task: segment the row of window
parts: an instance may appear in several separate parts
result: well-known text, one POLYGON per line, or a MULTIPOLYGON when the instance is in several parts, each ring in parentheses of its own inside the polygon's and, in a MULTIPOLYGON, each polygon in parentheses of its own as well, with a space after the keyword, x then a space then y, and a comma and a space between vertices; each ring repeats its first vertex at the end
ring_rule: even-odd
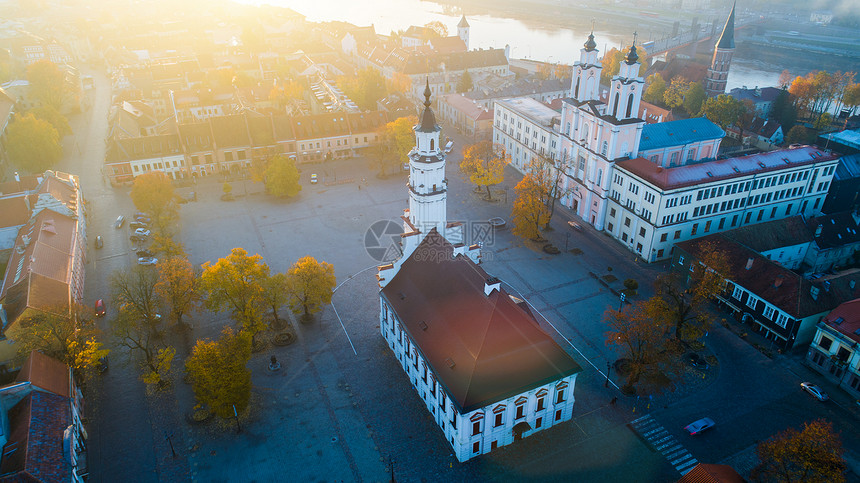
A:
MULTIPOLYGON (((760 301, 764 306, 762 312, 763 317, 768 320, 774 322, 781 328, 786 328, 788 320, 789 320, 787 315, 778 311, 775 307, 749 293, 745 305, 755 312, 760 301)), ((739 286, 735 285, 733 290, 732 297, 739 302, 742 300, 743 295, 747 292, 739 286)))
MULTIPOLYGON (((139 170, 144 173, 153 170, 171 169, 170 162, 158 162, 156 163, 148 163, 140 165, 136 164, 133 165, 133 169, 136 174, 139 170)), ((184 160, 172 160, 172 168, 184 167, 185 165, 184 160)))

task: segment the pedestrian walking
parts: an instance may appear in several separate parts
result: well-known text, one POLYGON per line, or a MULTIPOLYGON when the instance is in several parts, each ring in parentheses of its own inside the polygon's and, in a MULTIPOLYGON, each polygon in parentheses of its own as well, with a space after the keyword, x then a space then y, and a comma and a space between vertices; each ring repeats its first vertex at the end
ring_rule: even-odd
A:
POLYGON ((614 396, 610 402, 610 405, 615 406, 617 402, 617 396, 615 398, 614 396))

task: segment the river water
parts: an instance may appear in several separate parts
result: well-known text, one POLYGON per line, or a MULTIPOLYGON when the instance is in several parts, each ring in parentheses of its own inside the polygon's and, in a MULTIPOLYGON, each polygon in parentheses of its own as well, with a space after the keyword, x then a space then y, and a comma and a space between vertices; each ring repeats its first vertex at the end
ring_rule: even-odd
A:
MULTIPOLYGON (((460 13, 436 3, 418 0, 320 0, 314 3, 303 0, 238 0, 239 3, 255 5, 266 4, 288 7, 306 16, 307 20, 315 22, 337 20, 346 21, 359 26, 374 25, 376 32, 382 34, 438 20, 448 27, 449 35, 456 35, 460 13)), ((502 48, 507 44, 511 46, 511 57, 570 64, 579 59, 579 50, 586 39, 590 29, 584 28, 536 28, 514 19, 487 15, 471 15, 467 17, 470 26, 470 48, 502 48)), ((736 55, 727 80, 728 88, 776 85, 781 67, 740 59, 736 55)), ((595 30, 595 39, 600 50, 629 44, 632 34, 624 32, 604 32, 595 30)))

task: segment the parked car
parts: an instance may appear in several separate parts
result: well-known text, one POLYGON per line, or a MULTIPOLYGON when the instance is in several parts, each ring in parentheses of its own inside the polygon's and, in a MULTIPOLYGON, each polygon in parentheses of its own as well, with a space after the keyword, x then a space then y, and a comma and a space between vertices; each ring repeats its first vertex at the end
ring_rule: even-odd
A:
POLYGON ((109 363, 108 362, 108 358, 109 357, 105 356, 99 359, 98 367, 98 371, 99 373, 103 373, 107 372, 109 363))
POLYGON ((819 401, 823 402, 829 400, 829 396, 824 392, 822 388, 810 382, 801 382, 801 388, 819 401))
POLYGON ((310 179, 311 184, 315 184, 318 182, 318 178, 316 173, 312 173, 310 179))
POLYGON ((115 227, 118 229, 122 227, 124 223, 125 219, 123 215, 119 215, 121 216, 118 216, 115 223, 115 227))
POLYGON ((708 429, 712 428, 715 424, 713 420, 709 418, 705 417, 694 422, 688 425, 684 428, 691 436, 698 434, 708 429))
POLYGON ((138 243, 142 243, 146 241, 147 237, 141 235, 135 234, 133 234, 129 237, 132 242, 138 243))
POLYGON ((145 249, 141 249, 136 251, 136 255, 140 258, 147 257, 153 257, 154 255, 153 253, 145 249))
POLYGON ((135 230, 139 228, 144 228, 145 230, 149 226, 145 223, 137 221, 134 221, 129 223, 129 227, 135 230))
POLYGON ((151 234, 150 230, 149 230, 145 228, 138 228, 136 229, 135 230, 135 234, 145 237, 147 237, 151 234))
POLYGON ((146 213, 142 212, 136 212, 133 216, 135 220, 139 221, 143 221, 147 223, 151 221, 149 217, 146 213))
POLYGON ((102 317, 106 314, 106 310, 105 305, 102 299, 98 299, 95 303, 95 316, 98 317, 102 317))
POLYGON ((95 240, 95 248, 98 249, 102 248, 103 246, 103 239, 101 235, 98 235, 95 240))
POLYGON ((154 265, 158 262, 158 259, 153 257, 141 257, 139 258, 138 259, 138 264, 141 265, 147 266, 154 265))

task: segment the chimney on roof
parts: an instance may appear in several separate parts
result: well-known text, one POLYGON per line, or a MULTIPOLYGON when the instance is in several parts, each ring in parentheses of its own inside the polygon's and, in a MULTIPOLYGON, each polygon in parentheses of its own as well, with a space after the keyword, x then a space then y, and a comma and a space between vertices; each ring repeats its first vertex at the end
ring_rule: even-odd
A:
POLYGON ((783 278, 781 277, 777 277, 774 281, 773 286, 774 288, 778 288, 782 285, 783 281, 783 278))
POLYGON ((501 282, 497 277, 491 277, 487 279, 486 278, 484 290, 485 295, 488 296, 493 293, 491 292, 500 290, 500 286, 501 282))
POLYGON ((811 286, 810 287, 810 295, 813 300, 817 300, 820 290, 819 288, 813 285, 811 286))
POLYGON ((748 258, 745 268, 746 270, 750 270, 754 262, 754 258, 750 257, 751 258, 748 258))
POLYGON ((830 286, 831 285, 830 281, 826 280, 823 283, 823 285, 825 292, 829 292, 830 286))

